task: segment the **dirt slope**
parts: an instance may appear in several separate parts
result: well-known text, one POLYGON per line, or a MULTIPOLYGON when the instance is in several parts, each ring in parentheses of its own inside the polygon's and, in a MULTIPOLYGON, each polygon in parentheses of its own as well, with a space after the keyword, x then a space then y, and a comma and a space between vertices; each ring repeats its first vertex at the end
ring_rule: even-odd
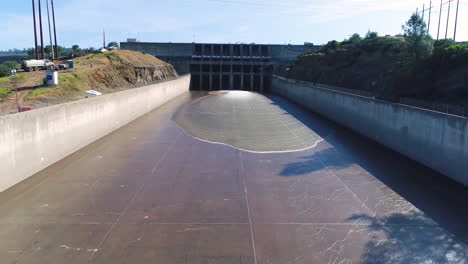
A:
POLYGON ((138 52, 119 50, 100 54, 94 54, 74 59, 75 68, 59 72, 59 86, 50 88, 50 87, 39 88, 29 92, 25 99, 26 103, 40 108, 44 104, 53 104, 85 98, 84 90, 96 90, 105 94, 136 87, 150 83, 177 77, 178 75, 172 66, 152 56, 138 52))

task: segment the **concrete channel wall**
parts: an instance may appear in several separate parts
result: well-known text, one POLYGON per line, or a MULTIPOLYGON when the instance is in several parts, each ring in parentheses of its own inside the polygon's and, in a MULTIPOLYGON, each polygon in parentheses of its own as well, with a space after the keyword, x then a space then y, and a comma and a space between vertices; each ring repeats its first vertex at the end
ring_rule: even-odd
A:
POLYGON ((273 76, 272 92, 299 104, 361 134, 443 174, 461 183, 468 185, 468 119, 461 117, 446 114, 399 104, 387 102, 370 98, 322 88, 310 83, 292 80, 277 76, 273 76))
POLYGON ((0 193, 91 143, 158 107, 184 93, 189 91, 190 74, 177 79, 106 95, 89 99, 67 103, 3 117, 0 118, 0 193))

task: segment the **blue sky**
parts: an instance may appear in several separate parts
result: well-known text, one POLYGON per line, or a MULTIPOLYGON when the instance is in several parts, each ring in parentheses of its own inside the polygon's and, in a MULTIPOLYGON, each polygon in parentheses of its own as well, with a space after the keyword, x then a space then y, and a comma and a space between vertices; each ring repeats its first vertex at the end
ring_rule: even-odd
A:
MULTIPOLYGON (((389 34, 393 35, 401 32, 401 26, 417 8, 421 10, 424 3, 429 7, 429 0, 173 0, 169 1, 153 0, 55 0, 58 29, 59 44, 65 46, 77 44, 83 47, 102 47, 102 31, 105 27, 108 40, 123 41, 130 37, 138 37, 141 41, 152 42, 198 42, 291 43, 297 44, 307 42, 322 44, 334 39, 341 40, 356 32, 364 35, 367 30, 377 31, 382 35, 389 34)), ((0 25, 0 49, 33 47, 31 0, 19 0, 17 1, 4 1, 0 10, 2 21, 0 25)), ((461 0, 457 40, 468 40, 468 0, 461 0)), ((439 9, 435 8, 432 13, 431 34, 436 35, 439 9)), ((452 5, 448 36, 453 36, 456 0, 452 5)), ((447 19, 447 4, 443 10, 441 35, 445 36, 445 27, 447 19)), ((433 0, 433 5, 440 4, 439 0, 433 0)), ((43 29, 47 32, 46 23, 43 29)))

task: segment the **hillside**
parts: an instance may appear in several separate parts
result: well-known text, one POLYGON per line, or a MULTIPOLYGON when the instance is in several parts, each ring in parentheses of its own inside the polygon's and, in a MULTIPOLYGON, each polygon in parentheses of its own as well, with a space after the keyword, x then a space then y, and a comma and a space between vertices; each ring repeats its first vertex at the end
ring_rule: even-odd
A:
POLYGON ((80 99, 85 97, 84 91, 89 90, 96 90, 104 94, 118 91, 139 86, 158 81, 174 78, 178 76, 172 66, 150 55, 131 51, 120 50, 110 52, 97 54, 93 54, 74 59, 75 68, 59 72, 59 85, 56 87, 45 87, 31 90, 25 98, 25 103, 32 105, 43 103, 60 102, 80 99))
POLYGON ((295 65, 288 70, 278 69, 277 73, 291 78, 372 92, 378 97, 385 99, 408 98, 462 105, 468 105, 468 44, 454 43, 448 40, 429 42, 428 55, 416 60, 410 43, 406 38, 386 37, 373 37, 351 40, 340 42, 331 42, 318 53, 304 54, 295 65))

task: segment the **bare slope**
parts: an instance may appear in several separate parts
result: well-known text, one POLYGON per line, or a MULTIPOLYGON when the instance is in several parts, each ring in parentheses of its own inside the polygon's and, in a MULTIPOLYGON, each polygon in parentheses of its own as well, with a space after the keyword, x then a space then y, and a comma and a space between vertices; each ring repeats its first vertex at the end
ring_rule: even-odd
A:
POLYGON ((90 90, 96 90, 105 94, 139 86, 144 84, 177 77, 178 76, 172 65, 164 62, 152 56, 137 52, 120 50, 99 54, 93 54, 75 59, 75 68, 70 70, 60 72, 59 77, 60 86, 51 88, 39 88, 30 92, 26 98, 27 103, 38 106, 42 103, 52 103, 69 101, 83 98, 85 96, 83 91, 90 90))

